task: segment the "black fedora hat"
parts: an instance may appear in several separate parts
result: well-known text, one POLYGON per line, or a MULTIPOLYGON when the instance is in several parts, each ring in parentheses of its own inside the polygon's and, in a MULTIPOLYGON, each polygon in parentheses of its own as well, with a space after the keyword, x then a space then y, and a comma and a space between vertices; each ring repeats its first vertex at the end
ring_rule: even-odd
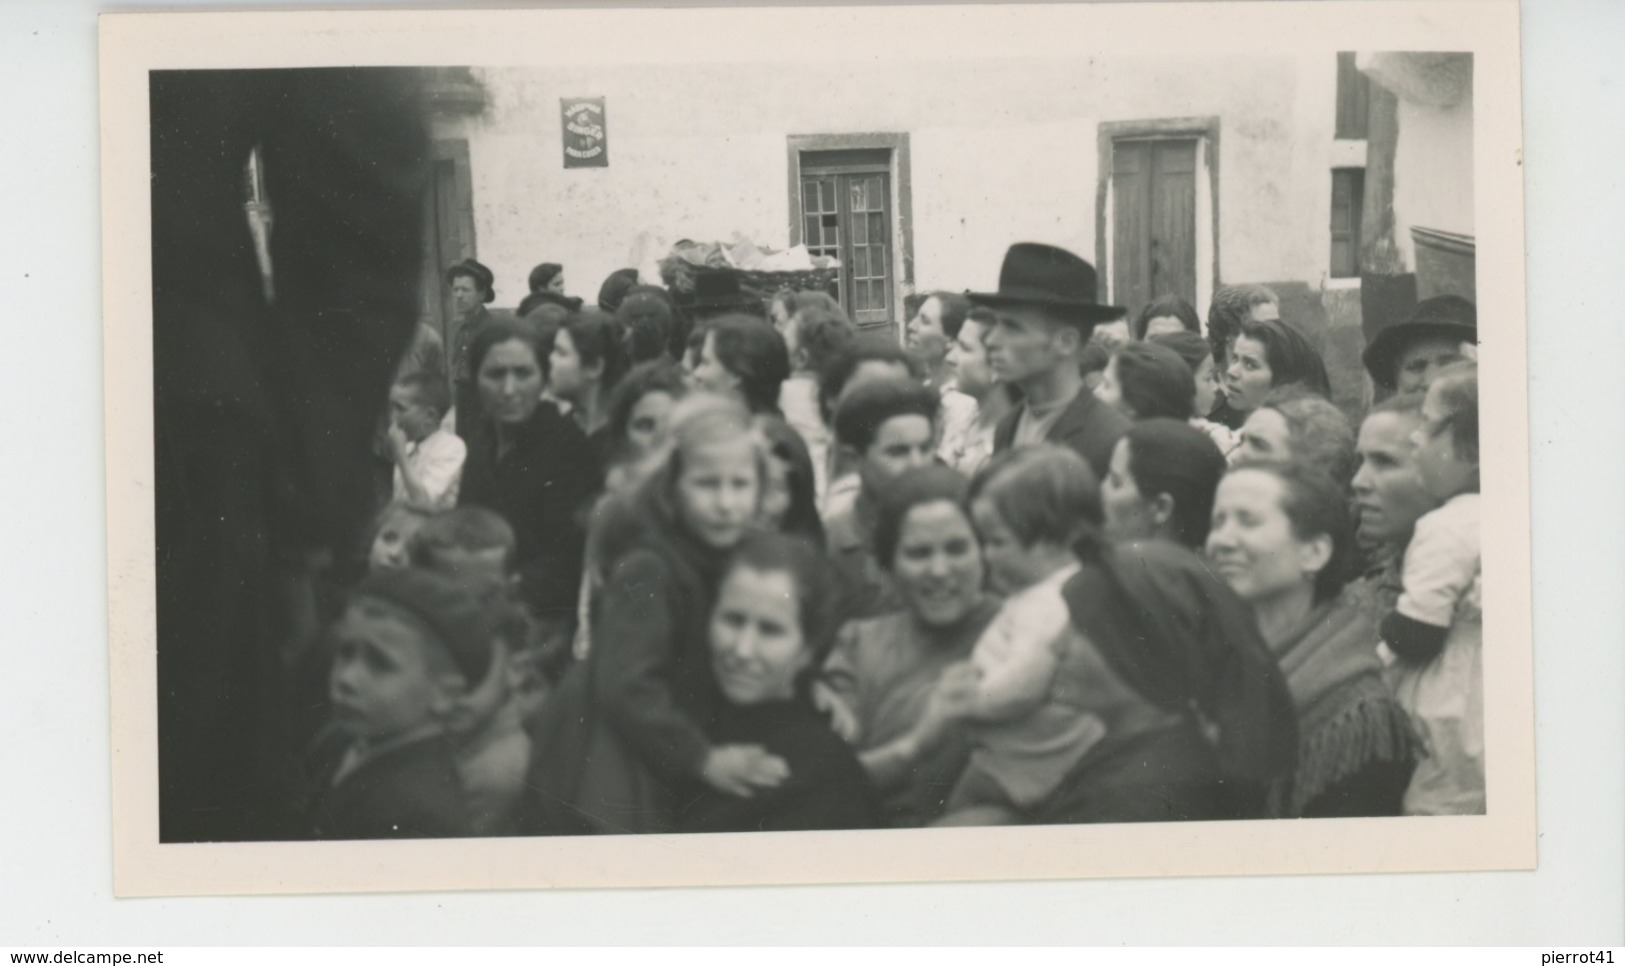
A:
POLYGON ((1127 310, 1122 307, 1102 304, 1097 301, 1097 279, 1094 267, 1088 262, 1065 249, 1045 244, 1027 242, 1010 245, 1001 268, 998 291, 990 293, 966 292, 972 302, 992 308, 1019 305, 1040 306, 1077 322, 1095 323, 1123 318, 1127 310))
POLYGON ((460 275, 466 275, 472 277, 484 294, 483 301, 488 303, 494 300, 494 275, 490 269, 472 258, 468 258, 449 267, 446 272, 446 279, 448 286, 454 278, 460 275))
POLYGON ((1397 387, 1399 358, 1411 346, 1420 341, 1435 339, 1477 343, 1476 309, 1472 302, 1460 296, 1444 295, 1422 300, 1406 321, 1384 327, 1370 343, 1363 354, 1362 362, 1375 383, 1386 390, 1397 387))
POLYGON ((743 290, 739 278, 731 272, 719 271, 695 275, 693 291, 689 303, 691 308, 702 310, 717 310, 753 307, 761 309, 762 298, 743 290))

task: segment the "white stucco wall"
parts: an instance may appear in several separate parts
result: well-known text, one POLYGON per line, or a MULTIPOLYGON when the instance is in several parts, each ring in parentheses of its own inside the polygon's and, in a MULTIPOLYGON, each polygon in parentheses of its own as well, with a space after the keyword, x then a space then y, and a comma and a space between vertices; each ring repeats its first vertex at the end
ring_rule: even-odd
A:
POLYGON ((1415 251, 1410 229, 1417 226, 1471 235, 1475 234, 1473 171, 1473 100, 1470 92, 1459 102, 1443 109, 1401 98, 1398 108, 1398 139, 1395 152, 1394 200, 1397 240, 1407 268, 1415 269, 1415 251))
POLYGON ((498 305, 513 305, 523 294, 529 268, 543 260, 564 263, 570 291, 591 301, 606 274, 627 264, 634 237, 645 230, 663 241, 728 239, 737 230, 772 248, 788 244, 788 135, 907 131, 910 143, 916 289, 993 287, 1004 248, 1018 240, 1058 243, 1094 261, 1096 252, 1097 126, 1100 122, 1219 116, 1219 282, 1300 280, 1316 285, 1326 266, 1335 58, 1322 52, 1308 55, 1010 59, 934 64, 880 61, 830 65, 827 72, 734 64, 476 69, 490 96, 483 116, 443 121, 436 135, 470 142, 477 255, 497 273, 498 305), (563 169, 559 113, 560 96, 602 96, 606 99, 609 167, 563 169))

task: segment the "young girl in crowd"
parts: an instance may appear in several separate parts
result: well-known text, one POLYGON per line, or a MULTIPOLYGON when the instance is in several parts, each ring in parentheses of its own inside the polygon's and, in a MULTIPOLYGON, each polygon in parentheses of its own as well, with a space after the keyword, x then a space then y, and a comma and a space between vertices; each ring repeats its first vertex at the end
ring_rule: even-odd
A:
POLYGON ((633 546, 615 562, 594 615, 591 650, 567 675, 536 721, 530 778, 532 831, 560 833, 668 831, 676 826, 680 797, 702 786, 734 795, 777 787, 787 777, 783 759, 754 747, 713 745, 703 729, 716 713, 721 699, 707 646, 710 613, 729 554, 756 524, 765 470, 746 409, 736 401, 705 394, 686 398, 671 415, 672 450, 664 468, 644 483, 637 496, 638 531, 633 546))
POLYGON ((828 566, 815 544, 784 534, 757 532, 742 540, 726 567, 709 624, 710 666, 722 695, 715 716, 707 725, 707 738, 721 749, 758 749, 782 763, 783 781, 767 789, 736 776, 720 782, 709 779, 684 796, 677 829, 700 832, 780 831, 867 828, 876 824, 874 795, 854 753, 832 730, 810 698, 810 682, 827 650, 832 631, 834 594, 828 566))
POLYGON ((1421 735, 1426 752, 1405 794, 1405 814, 1484 814, 1485 806, 1481 643, 1482 639, 1477 378, 1476 366, 1469 363, 1446 368, 1429 387, 1423 406, 1423 424, 1415 434, 1417 464, 1424 486, 1442 505, 1420 518, 1403 560, 1403 589, 1396 608, 1382 623, 1383 641, 1399 660, 1393 670, 1396 692, 1421 735))
POLYGON ((971 485, 970 504, 993 586, 1008 595, 997 616, 975 645, 969 662, 945 671, 939 688, 965 688, 973 751, 965 771, 949 798, 943 825, 1014 824, 1053 792, 1074 764, 1105 735, 1104 722, 1075 705, 1079 695, 1055 686, 1061 658, 1057 643, 1071 625, 1062 587, 1082 566, 1072 546, 1100 514, 1093 474, 1078 454, 1059 446, 1039 445, 999 453, 971 485))

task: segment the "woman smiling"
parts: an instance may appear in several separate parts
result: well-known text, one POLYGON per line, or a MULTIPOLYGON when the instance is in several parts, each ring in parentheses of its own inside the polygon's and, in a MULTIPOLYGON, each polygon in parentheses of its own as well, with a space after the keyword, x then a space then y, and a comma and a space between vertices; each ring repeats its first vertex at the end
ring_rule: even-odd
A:
POLYGON ((832 629, 833 589, 825 561, 813 545, 796 537, 759 532, 746 538, 735 551, 722 580, 709 626, 711 666, 723 699, 706 732, 718 752, 765 753, 782 764, 783 781, 771 787, 703 787, 685 802, 678 819, 678 830, 700 832, 778 831, 863 828, 873 826, 873 793, 856 757, 813 706, 808 686, 832 629))
POLYGON ((880 506, 875 535, 877 558, 890 571, 905 607, 899 612, 845 624, 824 673, 825 681, 852 719, 859 759, 882 795, 883 821, 891 827, 927 825, 941 816, 947 795, 965 765, 970 749, 948 712, 949 694, 935 692, 944 668, 968 659, 975 642, 997 613, 997 603, 983 592, 985 569, 976 534, 964 503, 968 482, 947 467, 934 466, 913 470, 901 477, 880 506))
POLYGON ((1416 739, 1403 712, 1383 682, 1376 651, 1377 629, 1342 592, 1353 543, 1346 502, 1339 487, 1317 470, 1288 464, 1253 464, 1234 468, 1219 485, 1206 549, 1211 566, 1254 611, 1264 641, 1277 658, 1299 716, 1299 754, 1293 778, 1275 789, 1271 810, 1280 817, 1305 817, 1397 815, 1415 762, 1416 739))

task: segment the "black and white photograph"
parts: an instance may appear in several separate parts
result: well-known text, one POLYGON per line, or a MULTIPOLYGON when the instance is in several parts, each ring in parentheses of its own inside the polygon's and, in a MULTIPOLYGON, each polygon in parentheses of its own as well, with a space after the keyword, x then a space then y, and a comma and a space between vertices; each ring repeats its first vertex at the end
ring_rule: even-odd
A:
POLYGON ((107 394, 116 851, 120 894, 1528 868, 1535 859, 1517 7, 1402 4, 1284 4, 113 15, 103 21, 107 394))

